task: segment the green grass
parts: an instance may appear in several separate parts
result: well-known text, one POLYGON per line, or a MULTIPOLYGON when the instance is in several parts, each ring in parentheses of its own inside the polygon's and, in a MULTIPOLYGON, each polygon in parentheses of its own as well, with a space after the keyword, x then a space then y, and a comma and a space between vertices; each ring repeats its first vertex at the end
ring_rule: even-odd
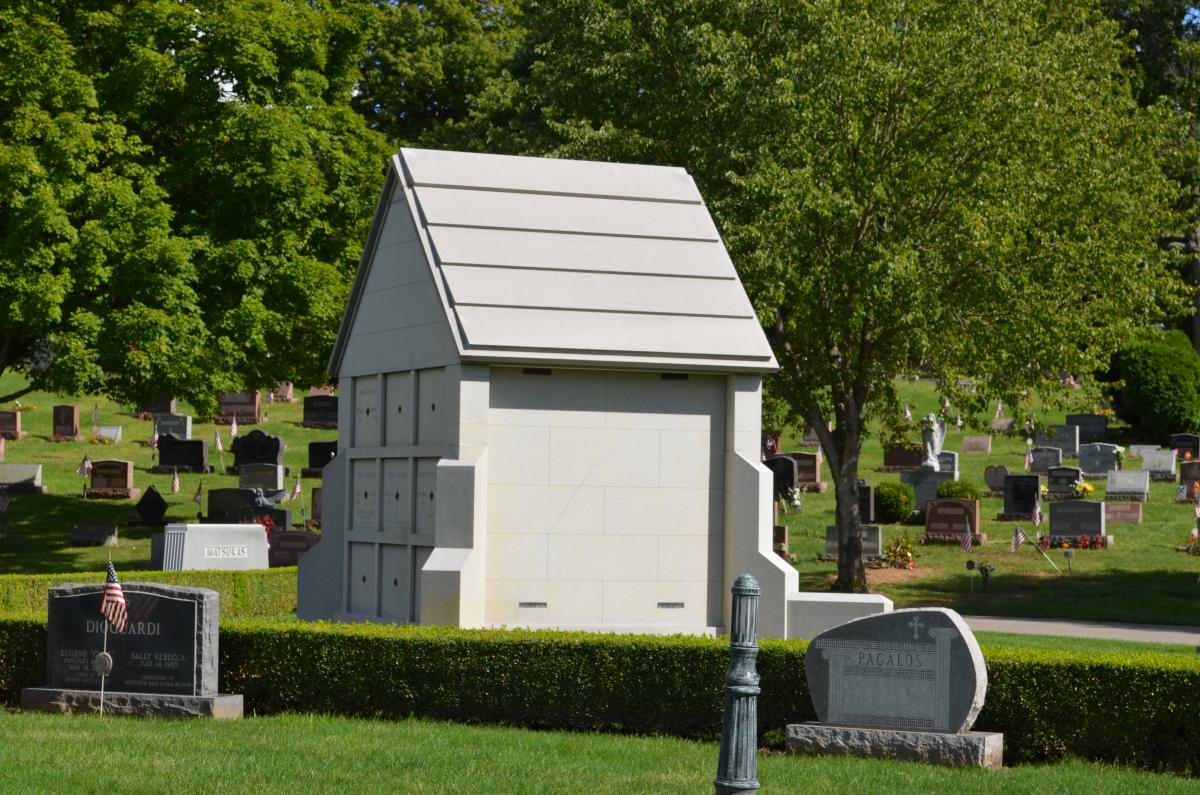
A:
MULTIPOLYGON (((214 431, 220 427, 226 465, 233 463, 229 426, 215 426, 194 417, 193 437, 209 441, 209 462, 219 470, 213 474, 180 473, 181 490, 177 495, 170 492, 171 475, 149 473, 157 454, 149 447, 153 422, 132 417, 132 409, 101 398, 67 398, 34 391, 22 399, 22 427, 29 436, 6 442, 5 463, 42 463, 44 484, 50 492, 46 495, 13 495, 6 529, 0 530, 0 574, 101 571, 110 551, 118 569, 149 569, 149 538, 160 529, 125 525, 136 516, 133 500, 82 500, 83 478, 75 472, 85 453, 92 461, 108 458, 134 461, 134 486, 143 490, 154 484, 168 503, 167 521, 194 521, 199 510, 207 510, 207 496, 199 509, 192 501, 198 482, 203 484, 205 494, 213 488, 237 487, 237 477, 223 474, 222 456, 213 445, 214 431), (90 436, 93 405, 99 405, 99 425, 123 425, 121 443, 51 442, 53 405, 71 403, 80 407, 81 432, 90 436), (68 546, 69 534, 74 524, 120 524, 120 541, 116 548, 68 546)), ((289 487, 306 463, 308 441, 334 439, 337 431, 299 428, 302 413, 301 391, 297 390, 297 402, 266 405, 264 390, 263 410, 269 421, 255 426, 239 425, 241 435, 256 428, 285 438, 285 465, 290 468, 289 487)), ((320 486, 320 479, 306 478, 302 500, 289 503, 296 524, 311 513, 311 488, 320 486)), ((0 379, 0 391, 8 392, 23 383, 11 374, 0 379)), ((192 414, 190 406, 180 403, 179 413, 192 414)))
MULTIPOLYGON (((191 793, 487 793, 688 794, 712 792, 718 746, 674 739, 546 732, 417 721, 384 722, 297 715, 219 723, 208 721, 143 721, 134 719, 0 714, 0 791, 10 794, 84 792, 191 793)), ((990 772, 946 769, 917 764, 861 759, 801 758, 772 753, 759 758, 759 778, 765 793, 1062 792, 1115 793, 1138 792, 1195 792, 1196 783, 1180 778, 1075 761, 1054 765, 1020 767, 990 772)))
POLYGON ((1199 659, 1195 645, 1123 641, 1109 639, 980 631, 973 633, 982 647, 1031 648, 1097 654, 1161 654, 1199 659))

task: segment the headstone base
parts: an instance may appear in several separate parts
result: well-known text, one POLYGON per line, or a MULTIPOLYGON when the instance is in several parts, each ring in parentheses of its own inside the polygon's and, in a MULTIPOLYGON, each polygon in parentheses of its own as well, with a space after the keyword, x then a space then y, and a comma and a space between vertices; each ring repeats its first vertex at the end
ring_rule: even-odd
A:
POLYGON ((48 441, 56 443, 61 442, 74 442, 81 441, 84 437, 81 435, 74 435, 54 434, 46 438, 48 441))
MULTIPOLYGON (((252 425, 266 422, 266 418, 262 416, 249 416, 235 415, 239 425, 252 425)), ((211 420, 213 424, 226 425, 231 425, 235 417, 233 414, 228 416, 219 416, 215 417, 211 420)))
POLYGON ((812 723, 786 725, 786 746, 789 753, 801 755, 836 755, 895 759, 947 766, 998 769, 1002 767, 1003 734, 990 732, 968 732, 960 734, 919 731, 846 727, 812 723))
POLYGON ((1032 520, 1032 512, 1026 512, 1024 513, 1003 513, 997 514, 997 521, 1003 521, 1032 520))
MULTIPOLYGON (((921 538, 922 544, 957 544, 961 543, 962 533, 946 532, 934 532, 926 531, 921 538)), ((984 533, 972 533, 973 546, 979 546, 987 543, 988 536, 984 533)))
POLYGON ((302 421, 299 425, 301 427, 313 429, 326 429, 337 430, 337 422, 307 421, 302 421))
MULTIPOLYGON (((240 466, 230 465, 226 467, 226 475, 238 476, 240 472, 240 466)), ((290 475, 290 468, 285 466, 283 470, 285 477, 290 475)))
POLYGON ((306 467, 301 470, 301 476, 304 478, 322 478, 323 468, 310 468, 306 467))
MULTIPOLYGON (((212 696, 188 696, 159 694, 104 692, 104 713, 150 717, 182 718, 205 717, 217 719, 240 719, 243 715, 243 696, 239 694, 220 694, 212 696)), ((21 692, 21 706, 22 710, 69 714, 93 714, 99 712, 101 691, 48 688, 24 688, 21 692)))
POLYGON ((203 474, 215 473, 215 467, 210 465, 205 468, 194 467, 190 466, 162 465, 157 465, 150 468, 150 472, 156 474, 171 474, 176 471, 183 472, 199 472, 203 474))
POLYGON ((141 490, 137 488, 126 489, 122 488, 86 488, 84 492, 85 499, 138 499, 141 495, 141 490))
POLYGON ((800 492, 811 493, 819 493, 823 494, 827 492, 828 488, 828 484, 824 482, 818 482, 814 483, 802 483, 798 484, 798 489, 800 492))
POLYGON ((22 431, 16 432, 6 431, 4 432, 0 432, 0 436, 7 440, 15 440, 29 436, 27 431, 22 431))

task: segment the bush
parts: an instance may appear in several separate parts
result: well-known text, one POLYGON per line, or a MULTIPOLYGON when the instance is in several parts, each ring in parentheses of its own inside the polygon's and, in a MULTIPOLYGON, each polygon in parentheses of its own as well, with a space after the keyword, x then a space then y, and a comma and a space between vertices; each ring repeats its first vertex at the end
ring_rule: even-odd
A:
POLYGON ((1165 443, 1170 434, 1200 430, 1200 360, 1186 335, 1178 331, 1148 333, 1138 338, 1117 354, 1116 371, 1124 386, 1115 396, 1115 407, 1117 415, 1136 429, 1165 443))
MULTIPOLYGON (((711 740, 720 736, 724 680, 729 660, 727 639, 518 630, 469 630, 407 626, 286 623, 243 618, 222 623, 220 642, 220 692, 244 694, 247 712, 267 714, 291 711, 394 718, 411 716, 568 730, 612 730, 643 734, 660 733, 711 740)), ((1183 656, 1121 653, 1107 654, 985 647, 988 684, 985 705, 974 729, 1005 733, 1005 762, 1051 761, 1069 756, 1200 775, 1200 720, 1200 666, 1183 656)), ((786 724, 816 719, 804 676, 805 641, 762 641, 757 661, 762 691, 758 701, 759 736, 778 736, 786 724)), ((21 688, 45 684, 46 623, 32 619, 4 619, 0 621, 0 698, 15 705, 21 688)))
POLYGON ((937 495, 940 498, 952 498, 968 500, 979 500, 981 495, 979 489, 974 484, 969 481, 961 480, 952 480, 941 483, 938 488, 937 495))
POLYGON ((915 493, 910 485, 893 481, 885 481, 875 487, 875 513, 877 521, 884 524, 894 524, 908 520, 911 516, 915 506, 915 493))

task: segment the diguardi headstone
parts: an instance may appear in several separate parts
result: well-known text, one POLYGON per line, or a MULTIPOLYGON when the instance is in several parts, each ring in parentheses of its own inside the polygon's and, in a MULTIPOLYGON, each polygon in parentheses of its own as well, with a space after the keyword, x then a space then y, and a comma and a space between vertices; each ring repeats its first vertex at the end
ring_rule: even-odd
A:
POLYGON ((49 589, 47 687, 22 690, 22 708, 54 712, 95 711, 99 705, 101 678, 95 666, 96 656, 105 648, 112 661, 111 671, 105 676, 105 712, 181 717, 206 715, 233 719, 242 715, 241 695, 218 695, 218 594, 213 590, 133 582, 122 585, 128 614, 127 626, 120 631, 99 612, 104 584, 59 586, 49 589))
POLYGON ((983 655, 970 629, 958 614, 940 607, 894 611, 856 619, 821 633, 810 642, 804 665, 808 687, 819 722, 787 726, 787 749, 794 753, 835 753, 917 760, 951 765, 997 767, 1001 765, 1002 735, 969 731, 984 705, 987 688, 987 674, 983 655))

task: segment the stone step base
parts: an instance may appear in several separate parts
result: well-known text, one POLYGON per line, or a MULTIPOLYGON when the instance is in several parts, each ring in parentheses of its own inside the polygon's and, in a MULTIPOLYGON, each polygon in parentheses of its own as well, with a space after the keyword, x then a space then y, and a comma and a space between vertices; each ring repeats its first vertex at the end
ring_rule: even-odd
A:
POLYGON ((875 729, 834 726, 816 723, 788 724, 786 730, 786 746, 789 753, 800 755, 832 755, 883 758, 921 762, 943 766, 997 769, 1002 767, 1003 733, 969 732, 958 734, 907 730, 875 729))
POLYGON ((299 425, 301 427, 313 429, 337 429, 337 422, 322 422, 302 421, 299 425))
MULTIPOLYGON (((210 696, 197 696, 112 692, 104 692, 104 713, 111 714, 174 718, 207 717, 218 719, 240 719, 243 715, 243 696, 239 694, 221 694, 210 696)), ((22 710, 69 714, 94 714, 99 712, 101 691, 48 688, 24 688, 21 692, 21 706, 22 710)))
POLYGON ((150 468, 150 472, 157 474, 170 474, 176 471, 181 473, 198 472, 206 474, 215 472, 215 467, 210 465, 203 469, 187 466, 157 465, 150 468))
POLYGON ((137 488, 126 489, 110 488, 86 488, 84 494, 85 499, 111 499, 115 500, 134 499, 138 499, 141 494, 141 490, 137 488))

